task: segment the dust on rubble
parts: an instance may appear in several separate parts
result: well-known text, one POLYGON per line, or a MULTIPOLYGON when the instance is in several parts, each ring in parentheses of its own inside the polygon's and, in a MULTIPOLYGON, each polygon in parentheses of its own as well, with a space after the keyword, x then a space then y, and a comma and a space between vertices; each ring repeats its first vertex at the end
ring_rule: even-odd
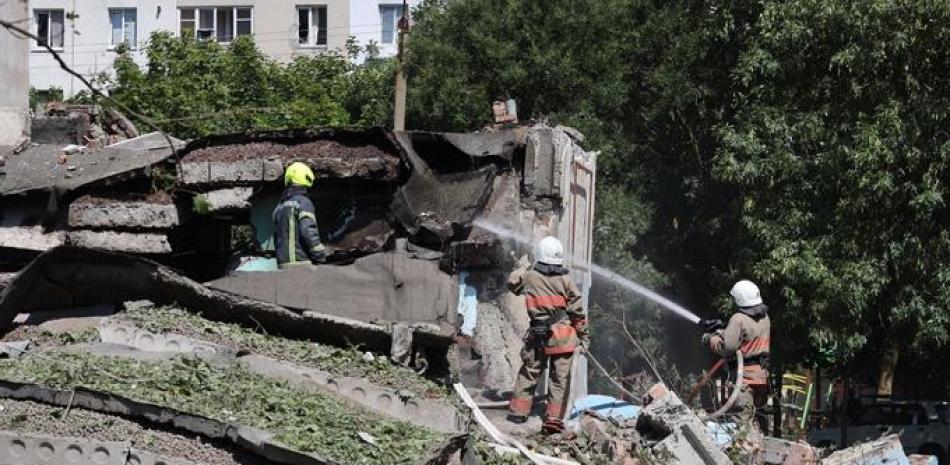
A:
POLYGON ((153 427, 147 427, 137 422, 120 417, 74 408, 69 411, 68 417, 64 418, 66 409, 33 402, 8 399, 0 399, 0 429, 22 431, 31 433, 91 439, 102 441, 130 441, 133 447, 165 457, 185 457, 194 462, 210 465, 270 465, 275 464, 223 441, 213 441, 153 427))

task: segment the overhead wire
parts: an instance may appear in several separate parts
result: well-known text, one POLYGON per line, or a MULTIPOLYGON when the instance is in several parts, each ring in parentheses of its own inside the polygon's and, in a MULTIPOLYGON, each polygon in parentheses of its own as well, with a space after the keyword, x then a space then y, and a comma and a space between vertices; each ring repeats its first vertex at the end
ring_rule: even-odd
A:
MULTIPOLYGON (((114 105, 125 113, 136 117, 148 126, 161 134, 167 143, 172 155, 178 157, 177 149, 170 136, 165 132, 147 116, 133 110, 120 102, 113 99, 99 90, 85 77, 68 66, 58 52, 48 45, 43 45, 59 64, 62 69, 79 79, 93 94, 114 105)), ((36 35, 6 20, 0 19, 0 25, 7 29, 11 34, 15 32, 25 37, 30 38, 38 42, 39 40, 36 35)))

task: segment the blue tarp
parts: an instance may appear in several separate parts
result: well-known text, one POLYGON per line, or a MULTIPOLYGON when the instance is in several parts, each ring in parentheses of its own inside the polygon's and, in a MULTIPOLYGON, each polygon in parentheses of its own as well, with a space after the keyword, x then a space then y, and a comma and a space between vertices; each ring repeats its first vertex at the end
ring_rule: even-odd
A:
POLYGON ((640 415, 641 408, 628 402, 609 396, 596 394, 582 397, 576 400, 571 410, 570 420, 575 420, 583 411, 588 410, 592 411, 604 417, 614 417, 620 419, 635 419, 640 415))

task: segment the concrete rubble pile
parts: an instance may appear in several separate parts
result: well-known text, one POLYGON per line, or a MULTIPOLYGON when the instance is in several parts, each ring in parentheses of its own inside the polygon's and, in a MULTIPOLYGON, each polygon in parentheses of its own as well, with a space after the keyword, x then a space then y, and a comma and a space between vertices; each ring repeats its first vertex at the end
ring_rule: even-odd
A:
MULTIPOLYGON (((92 137, 107 115, 70 107, 59 125, 45 125, 32 144, 7 151, 0 172, 0 333, 7 361, 0 361, 0 411, 44 413, 22 421, 0 415, 0 445, 15 463, 109 463, 113 460, 141 463, 389 463, 389 454, 416 454, 398 459, 403 463, 444 463, 459 450, 466 431, 451 397, 439 393, 448 379, 466 378, 475 392, 507 390, 516 367, 524 316, 523 302, 507 296, 503 283, 518 261, 526 261, 528 248, 517 240, 503 239, 475 224, 477 217, 532 239, 555 234, 567 245, 579 285, 589 287, 595 155, 581 149, 579 132, 539 125, 478 134, 394 132, 383 129, 313 129, 215 136, 188 142, 173 140, 173 151, 160 133, 121 140, 92 137), (279 382, 342 409, 321 419, 366 418, 365 430, 343 433, 347 425, 333 430, 353 453, 379 458, 335 460, 350 452, 281 439, 311 435, 286 432, 294 417, 271 426, 263 415, 249 418, 181 400, 169 405, 144 382, 120 384, 116 372, 177 364, 172 373, 194 366, 218 376, 245 376, 263 384, 279 382), (331 264, 277 271, 273 265, 271 212, 281 193, 283 166, 298 159, 311 165, 318 178, 312 194, 331 264), (202 461, 148 444, 118 452, 112 447, 137 427, 149 438, 167 429, 169 442, 189 451, 210 440, 206 454, 231 458, 202 461), (169 307, 204 320, 163 329, 164 315, 169 307), (97 434, 77 434, 77 422, 99 414, 97 434), (137 311, 123 302, 150 299, 144 321, 127 319, 137 311), (42 377, 68 368, 82 388, 42 377), (36 377, 18 378, 18 366, 29 366, 36 377), (402 422, 398 428, 371 430, 384 421, 402 422), (57 131, 67 139, 41 144, 57 131), (353 344, 365 352, 352 357, 353 344)), ((108 134, 135 130, 111 117, 108 134)))
MULTIPOLYGON (((701 420, 700 415, 682 402, 678 396, 662 384, 656 384, 649 390, 641 407, 604 396, 598 396, 593 408, 579 408, 577 403, 568 423, 568 433, 543 440, 535 444, 531 436, 524 437, 525 444, 533 444, 537 463, 564 465, 572 463, 600 463, 618 465, 644 465, 653 464, 676 465, 717 465, 740 464, 771 465, 898 465, 935 464, 936 460, 931 456, 905 455, 898 435, 892 435, 831 453, 812 447, 806 443, 748 433, 728 418, 720 423, 701 420), (618 415, 618 408, 626 411, 618 415)), ((521 454, 517 449, 496 447, 495 452, 503 454, 521 454)), ((496 419, 495 424, 503 426, 502 419, 496 419)), ((472 463, 480 463, 473 455, 472 463)), ((483 462, 492 462, 480 457, 483 462)))
MULTIPOLYGON (((147 279, 162 281, 176 273, 207 285, 184 285, 201 295, 216 291, 287 309, 298 319, 307 315, 319 321, 352 321, 354 330, 339 334, 374 334, 353 339, 374 346, 391 346, 393 333, 403 335, 391 349, 408 363, 462 371, 477 389, 507 389, 517 364, 521 333, 527 324, 522 302, 507 295, 503 284, 516 259, 526 259, 528 248, 516 241, 504 240, 472 223, 477 217, 534 240, 548 234, 558 236, 570 251, 568 259, 585 294, 590 282, 591 233, 593 224, 595 155, 580 148, 581 135, 572 129, 537 125, 476 134, 393 132, 383 129, 309 129, 212 136, 188 142, 174 141, 174 153, 160 134, 150 134, 96 149, 91 147, 67 155, 59 145, 37 144, 10 156, 0 178, 0 272, 16 272, 43 253, 60 246, 134 254, 170 268, 147 279), (283 166, 296 159, 310 164, 318 178, 312 193, 322 236, 333 265, 274 273, 271 212, 280 198, 283 166), (459 332, 468 344, 455 346, 459 332)), ((119 298, 149 298, 162 303, 170 300, 156 295, 129 295, 128 289, 142 289, 135 274, 112 273, 107 292, 90 296, 75 281, 21 280, 18 295, 34 295, 43 285, 60 288, 30 302, 36 308, 117 302, 119 298)), ((100 277, 94 258, 71 252, 39 260, 37 266, 65 266, 79 276, 100 277)), ((109 258, 129 261, 130 268, 140 267, 135 258, 109 258)), ((179 301, 196 301, 173 293, 179 301)))
POLYGON ((77 145, 92 149, 114 144, 121 141, 135 138, 141 135, 134 124, 117 110, 94 105, 67 104, 60 102, 50 102, 45 105, 43 112, 31 119, 31 142, 42 144, 77 145))

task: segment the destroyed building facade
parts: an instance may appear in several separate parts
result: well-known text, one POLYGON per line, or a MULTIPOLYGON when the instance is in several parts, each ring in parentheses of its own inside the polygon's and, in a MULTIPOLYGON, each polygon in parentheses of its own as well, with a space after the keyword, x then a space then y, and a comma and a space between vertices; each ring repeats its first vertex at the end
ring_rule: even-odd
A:
POLYGON ((81 278, 55 283, 44 270, 36 280, 16 279, 0 304, 11 312, 18 296, 30 296, 29 311, 145 298, 168 303, 194 301, 176 291, 164 296, 146 289, 163 289, 162 280, 180 270, 182 282, 163 285, 245 299, 325 321, 353 322, 343 334, 350 340, 381 347, 398 340, 415 348, 416 363, 459 369, 469 384, 502 391, 510 388, 527 319, 523 301, 508 293, 503 283, 519 260, 528 260, 532 242, 550 233, 565 243, 568 263, 581 290, 589 290, 596 159, 579 145, 580 134, 567 128, 536 125, 483 133, 459 134, 358 129, 297 130, 214 136, 175 145, 174 153, 160 134, 150 134, 103 147, 89 147, 67 154, 59 144, 35 144, 10 157, 0 176, 0 249, 5 273, 15 273, 40 254, 60 245, 73 247, 41 259, 27 268, 69 269, 81 278), (273 249, 271 213, 281 194, 283 167, 295 159, 307 162, 318 176, 312 194, 331 265, 279 271, 269 253, 273 249), (116 269, 152 269, 137 275, 116 269), (89 295, 88 289, 102 286, 109 290, 89 295))

